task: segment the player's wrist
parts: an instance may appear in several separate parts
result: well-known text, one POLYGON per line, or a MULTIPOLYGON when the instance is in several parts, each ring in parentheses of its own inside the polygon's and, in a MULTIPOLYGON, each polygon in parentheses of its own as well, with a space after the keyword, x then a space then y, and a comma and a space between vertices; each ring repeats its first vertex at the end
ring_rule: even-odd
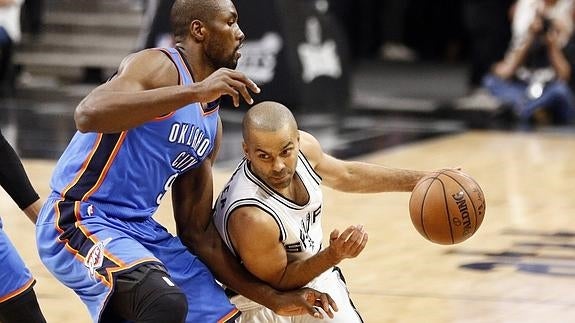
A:
POLYGON ((270 309, 274 312, 279 314, 283 310, 282 305, 283 301, 282 303, 284 293, 270 287, 267 292, 266 292, 262 298, 262 302, 260 302, 260 304, 270 309))
POLYGON ((331 266, 334 266, 340 263, 343 258, 341 254, 333 247, 331 245, 329 246, 323 250, 323 253, 327 263, 331 266))

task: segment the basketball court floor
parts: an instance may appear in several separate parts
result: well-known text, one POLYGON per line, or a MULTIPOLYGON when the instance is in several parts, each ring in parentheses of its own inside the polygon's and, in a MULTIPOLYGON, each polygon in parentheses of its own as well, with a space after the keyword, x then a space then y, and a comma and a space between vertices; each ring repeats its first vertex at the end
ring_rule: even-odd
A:
MULTIPOLYGON (((324 236, 335 228, 342 229, 353 224, 364 224, 370 236, 367 247, 358 258, 342 261, 341 266, 347 279, 351 297, 366 322, 409 323, 575 322, 575 183, 575 138, 572 133, 543 132, 462 131, 358 155, 352 158, 396 167, 431 170, 459 166, 479 182, 485 194, 487 207, 484 222, 475 235, 461 244, 449 246, 433 244, 419 235, 411 223, 408 211, 409 193, 347 194, 324 188, 324 236)), ((1 213, 5 229, 37 279, 36 291, 48 322, 70 323, 89 322, 87 311, 76 296, 52 277, 42 265, 37 255, 33 234, 33 227, 2 190, 0 194, 1 213)), ((47 185, 55 160, 24 158, 24 164, 32 180, 43 197, 49 193, 47 185)), ((174 224, 171 218, 170 197, 166 197, 156 218, 174 233, 174 224)), ((215 190, 220 190, 231 173, 233 162, 219 164, 215 174, 215 190)))

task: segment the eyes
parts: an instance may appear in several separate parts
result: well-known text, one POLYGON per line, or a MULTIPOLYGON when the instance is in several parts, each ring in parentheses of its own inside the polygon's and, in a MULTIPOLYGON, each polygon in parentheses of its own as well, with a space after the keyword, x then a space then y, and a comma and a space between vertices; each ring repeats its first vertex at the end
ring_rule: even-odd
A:
POLYGON ((237 24, 238 20, 237 17, 231 17, 227 22, 227 24, 230 26, 234 26, 232 25, 237 24))
MULTIPOLYGON (((290 157, 292 154, 294 149, 292 148, 286 148, 280 152, 279 156, 285 158, 290 157)), ((268 160, 272 159, 272 156, 268 154, 261 152, 257 154, 257 156, 258 158, 265 161, 268 160)))

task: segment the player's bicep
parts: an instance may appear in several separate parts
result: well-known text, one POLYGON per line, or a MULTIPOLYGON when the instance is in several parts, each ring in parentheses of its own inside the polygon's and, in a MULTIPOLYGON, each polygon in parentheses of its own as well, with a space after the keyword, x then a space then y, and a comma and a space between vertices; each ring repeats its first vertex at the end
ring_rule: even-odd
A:
POLYGON ((281 281, 287 265, 287 254, 280 240, 280 231, 278 225, 273 218, 262 210, 256 207, 242 207, 232 213, 228 223, 228 232, 235 248, 247 270, 260 279, 273 285, 281 281))
POLYGON ((94 92, 103 91, 139 91, 174 85, 178 85, 178 74, 176 69, 170 58, 162 51, 153 49, 139 52, 126 57, 121 63, 117 73, 108 81, 97 88, 94 92))

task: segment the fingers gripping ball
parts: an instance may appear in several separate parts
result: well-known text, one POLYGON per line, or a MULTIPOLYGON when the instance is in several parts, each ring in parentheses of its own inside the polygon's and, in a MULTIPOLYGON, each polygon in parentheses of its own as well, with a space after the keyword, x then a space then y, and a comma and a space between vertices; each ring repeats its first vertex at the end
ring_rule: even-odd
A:
POLYGON ((427 239, 435 243, 447 245, 460 243, 473 235, 482 223, 486 207, 484 195, 480 186, 472 177, 460 171, 450 169, 440 171, 424 177, 417 183, 412 192, 409 204, 409 209, 412 222, 419 233, 427 239))

